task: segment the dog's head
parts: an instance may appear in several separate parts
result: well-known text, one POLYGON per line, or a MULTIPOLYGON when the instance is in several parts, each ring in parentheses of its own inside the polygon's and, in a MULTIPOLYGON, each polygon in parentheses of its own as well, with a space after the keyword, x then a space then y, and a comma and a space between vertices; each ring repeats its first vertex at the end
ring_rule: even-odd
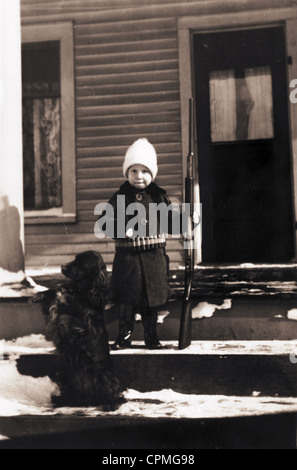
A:
POLYGON ((78 283, 87 279, 92 280, 96 278, 101 279, 104 283, 106 275, 106 266, 102 257, 100 253, 93 251, 87 251, 77 255, 73 261, 61 267, 61 270, 64 276, 78 283))
POLYGON ((85 291, 90 293, 90 297, 97 298, 102 297, 102 293, 107 289, 107 269, 101 254, 95 251, 87 251, 77 255, 73 261, 61 267, 62 274, 79 286, 79 291, 85 291))

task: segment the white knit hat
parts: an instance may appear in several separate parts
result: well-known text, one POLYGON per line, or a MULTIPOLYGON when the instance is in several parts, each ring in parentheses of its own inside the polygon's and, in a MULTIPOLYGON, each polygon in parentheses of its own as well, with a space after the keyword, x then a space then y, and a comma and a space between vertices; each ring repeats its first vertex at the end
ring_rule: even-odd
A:
POLYGON ((127 150, 123 166, 123 173, 125 178, 127 177, 127 173, 130 167, 136 164, 139 164, 145 166, 151 172, 153 180, 156 178, 158 172, 157 159, 157 155, 154 146, 145 138, 141 138, 134 142, 127 150))

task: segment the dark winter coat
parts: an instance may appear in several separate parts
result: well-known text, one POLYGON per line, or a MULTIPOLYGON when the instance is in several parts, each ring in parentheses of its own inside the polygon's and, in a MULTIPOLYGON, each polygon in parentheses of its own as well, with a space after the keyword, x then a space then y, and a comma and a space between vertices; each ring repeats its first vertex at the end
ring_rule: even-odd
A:
MULTIPOLYGON (((132 249, 126 252, 120 250, 116 251, 113 268, 112 279, 112 291, 114 301, 120 303, 128 305, 140 306, 145 302, 150 307, 158 307, 164 305, 168 300, 170 293, 170 289, 168 280, 169 276, 169 259, 166 253, 165 245, 156 246, 152 249, 146 250, 142 250, 132 249)), ((132 203, 141 202, 146 209, 146 219, 142 219, 141 223, 149 227, 149 204, 154 203, 158 204, 165 203, 168 207, 171 203, 165 191, 152 182, 145 190, 138 190, 127 182, 121 186, 119 191, 113 195, 109 202, 115 208, 115 227, 116 229, 117 211, 117 195, 124 195, 126 207, 132 203)), ((160 221, 157 220, 156 235, 160 236, 160 221)), ((126 217, 126 224, 133 218, 133 214, 126 217)), ((127 237, 121 243, 128 242, 127 237)), ((118 239, 117 232, 114 237, 118 239)), ((169 222, 169 234, 171 228, 169 222)))

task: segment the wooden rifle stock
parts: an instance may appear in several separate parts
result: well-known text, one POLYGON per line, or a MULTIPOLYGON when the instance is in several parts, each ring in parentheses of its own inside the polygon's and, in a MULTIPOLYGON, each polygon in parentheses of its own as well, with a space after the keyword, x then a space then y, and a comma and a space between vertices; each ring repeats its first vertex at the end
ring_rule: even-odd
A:
POLYGON ((193 220, 194 208, 194 173, 193 169, 194 165, 194 154, 193 150, 194 142, 194 101, 192 97, 189 101, 189 150, 187 158, 187 175, 185 181, 185 203, 190 209, 188 220, 187 234, 184 240, 186 244, 185 251, 185 288, 182 306, 179 340, 179 349, 182 350, 190 346, 192 339, 192 316, 191 295, 194 273, 194 224, 193 220))

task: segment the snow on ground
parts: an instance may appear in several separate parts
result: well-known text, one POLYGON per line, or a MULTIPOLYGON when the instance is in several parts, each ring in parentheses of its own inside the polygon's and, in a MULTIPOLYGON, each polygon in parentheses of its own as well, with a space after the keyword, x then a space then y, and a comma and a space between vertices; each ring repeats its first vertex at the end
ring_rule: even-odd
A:
POLYGON ((11 355, 30 354, 41 354, 53 352, 55 348, 52 342, 47 341, 44 335, 36 335, 34 334, 29 336, 23 337, 8 341, 0 340, 0 354, 7 354, 11 355))
POLYGON ((196 419, 260 415, 284 412, 297 412, 297 397, 291 398, 267 397, 261 396, 260 392, 254 391, 252 395, 247 397, 214 395, 189 395, 176 392, 172 390, 163 390, 147 393, 141 393, 136 390, 128 390, 125 394, 126 402, 117 410, 113 412, 104 412, 98 408, 67 408, 53 409, 50 396, 58 394, 57 386, 49 377, 37 378, 21 375, 17 369, 17 359, 22 354, 32 354, 53 353, 53 343, 48 343, 42 335, 33 335, 25 338, 20 338, 14 341, 0 341, 0 352, 2 348, 3 355, 0 361, 0 418, 24 415, 40 416, 51 415, 83 416, 88 417, 110 416, 158 418, 181 418, 196 419))
POLYGON ((10 273, 0 268, 0 298, 28 298, 33 296, 40 292, 43 292, 47 290, 47 288, 43 286, 37 285, 34 280, 26 276, 21 270, 17 273, 10 273))
POLYGON ((230 310, 232 307, 232 303, 231 299, 226 299, 221 306, 219 306, 215 304, 210 304, 207 302, 202 302, 192 309, 192 315, 193 319, 211 318, 216 310, 230 310))
POLYGON ((0 416, 35 415, 46 413, 51 410, 51 397, 53 393, 58 393, 57 387, 48 377, 36 378, 20 375, 17 369, 16 357, 14 357, 0 362, 0 416))
POLYGON ((295 308, 296 309, 292 309, 288 311, 287 316, 288 319, 291 320, 297 321, 297 309, 295 308))

